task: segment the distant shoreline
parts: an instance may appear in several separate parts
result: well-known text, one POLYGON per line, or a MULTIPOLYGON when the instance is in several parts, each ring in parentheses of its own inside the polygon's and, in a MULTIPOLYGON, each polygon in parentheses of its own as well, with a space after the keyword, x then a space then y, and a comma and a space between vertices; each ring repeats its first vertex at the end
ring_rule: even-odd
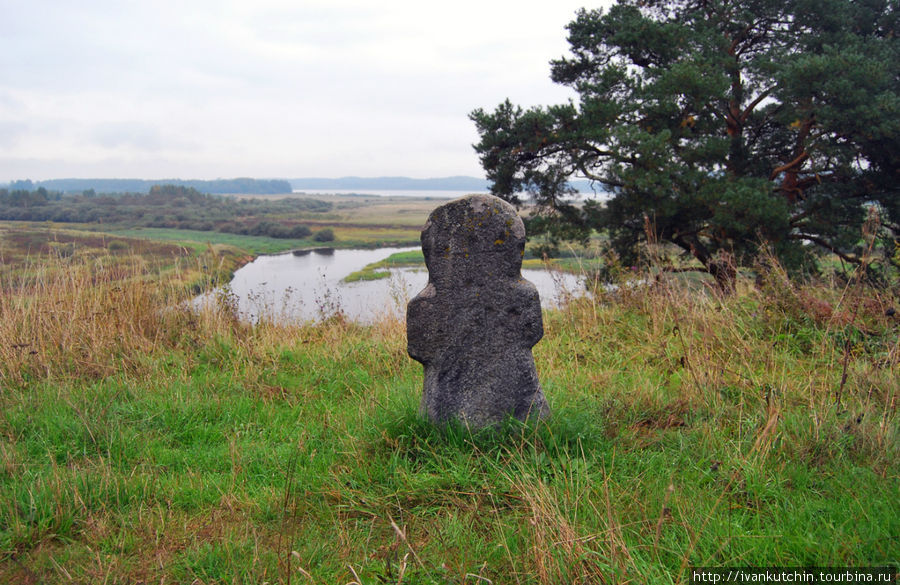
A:
MULTIPOLYGON (((239 178, 206 180, 173 178, 153 179, 118 178, 67 178, 32 181, 27 179, 0 183, 0 188, 31 191, 39 188, 66 193, 81 193, 85 191, 93 191, 97 193, 113 193, 118 192, 147 193, 155 185, 174 185, 192 187, 204 193, 219 194, 281 194, 302 192, 311 193, 337 193, 344 194, 357 193, 369 195, 388 194, 403 196, 428 192, 428 196, 443 197, 436 193, 464 194, 490 192, 490 183, 484 179, 466 176, 454 176, 441 178, 375 177, 308 178, 274 179, 239 178)), ((602 192, 596 192, 589 181, 577 180, 569 184, 581 194, 602 196, 602 192)))
MULTIPOLYGON (((405 177, 353 177, 331 178, 310 178, 288 179, 295 192, 365 192, 388 191, 392 192, 405 191, 438 191, 460 193, 489 193, 491 183, 484 179, 465 176, 417 179, 405 177)), ((570 185, 582 194, 599 194, 590 181, 582 180, 570 181, 570 185)))
POLYGON ((420 189, 312 189, 299 189, 295 188, 292 193, 296 195, 303 195, 315 197, 324 196, 358 197, 362 198, 379 197, 400 197, 430 199, 452 199, 475 193, 486 193, 487 190, 480 191, 420 189))

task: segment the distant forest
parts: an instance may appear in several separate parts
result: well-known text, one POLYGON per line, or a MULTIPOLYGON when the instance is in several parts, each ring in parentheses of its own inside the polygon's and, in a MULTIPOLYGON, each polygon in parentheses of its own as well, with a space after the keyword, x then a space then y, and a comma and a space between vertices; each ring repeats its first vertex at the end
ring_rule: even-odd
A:
MULTIPOLYGON (((206 180, 165 179, 161 180, 129 179, 77 179, 71 178, 40 181, 22 180, 12 182, 4 186, 9 190, 33 191, 39 188, 70 194, 76 194, 91 190, 97 193, 148 193, 154 185, 173 185, 193 188, 203 193, 222 194, 288 194, 294 190, 379 191, 454 191, 474 193, 484 193, 490 191, 490 182, 480 178, 465 176, 420 179, 405 177, 349 177, 336 178, 261 179, 245 178, 206 180)), ((580 193, 597 192, 597 186, 586 180, 569 181, 570 186, 580 193)))
POLYGON ((302 239, 312 236, 318 241, 328 241, 334 237, 330 229, 315 233, 301 220, 332 210, 332 203, 308 198, 287 198, 274 200, 244 199, 201 193, 195 188, 176 185, 155 185, 146 193, 99 194, 90 189, 76 196, 40 187, 34 190, 18 189, 0 189, 0 220, 25 221, 49 221, 73 223, 100 223, 144 227, 173 228, 263 236, 291 239, 302 239))
POLYGON ((31 191, 39 188, 66 193, 79 193, 90 190, 99 193, 148 193, 155 185, 172 185, 191 188, 203 193, 222 194, 285 194, 293 192, 291 185, 287 180, 242 178, 207 180, 187 180, 173 179, 155 180, 133 179, 74 179, 70 178, 31 182, 30 180, 14 181, 7 186, 10 191, 19 190, 31 191))

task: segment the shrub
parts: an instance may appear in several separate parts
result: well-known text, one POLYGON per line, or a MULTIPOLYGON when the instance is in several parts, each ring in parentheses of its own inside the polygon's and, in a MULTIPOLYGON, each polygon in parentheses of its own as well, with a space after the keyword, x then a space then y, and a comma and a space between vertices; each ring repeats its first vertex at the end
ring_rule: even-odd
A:
POLYGON ((325 228, 317 232, 314 236, 314 240, 318 242, 330 242, 335 240, 335 236, 333 230, 329 228, 325 228))
POLYGON ((296 225, 291 227, 288 231, 288 238, 295 239, 299 239, 306 238, 310 236, 312 232, 310 228, 304 225, 296 225))

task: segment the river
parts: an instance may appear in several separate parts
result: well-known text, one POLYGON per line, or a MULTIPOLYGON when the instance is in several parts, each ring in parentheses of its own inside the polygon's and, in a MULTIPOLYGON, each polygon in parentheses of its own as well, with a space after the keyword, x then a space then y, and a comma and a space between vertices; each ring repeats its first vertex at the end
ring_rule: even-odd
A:
MULTIPOLYGON (((352 320, 367 323, 386 315, 404 316, 407 301, 427 285, 427 270, 406 268, 391 270, 391 277, 379 280, 344 283, 343 278, 369 264, 386 258, 395 252, 413 250, 418 248, 381 248, 373 250, 326 249, 261 256, 235 272, 227 293, 242 319, 256 323, 262 316, 281 322, 319 321, 340 312, 352 320)), ((557 306, 567 295, 578 294, 585 288, 575 275, 543 270, 522 270, 523 276, 535 284, 545 308, 557 306)), ((195 302, 201 304, 222 293, 221 289, 198 297, 195 302)))

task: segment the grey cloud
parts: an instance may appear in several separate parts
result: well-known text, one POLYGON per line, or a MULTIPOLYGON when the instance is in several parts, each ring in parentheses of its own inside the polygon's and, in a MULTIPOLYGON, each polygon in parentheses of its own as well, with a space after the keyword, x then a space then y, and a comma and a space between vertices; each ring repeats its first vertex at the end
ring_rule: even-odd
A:
POLYGON ((26 124, 20 122, 10 121, 0 121, 0 145, 7 148, 15 146, 18 142, 20 137, 26 134, 28 127, 26 124))
POLYGON ((0 25, 0 165, 1 176, 143 175, 148 176, 287 176, 307 174, 478 174, 478 161, 470 146, 476 137, 467 112, 477 107, 491 108, 507 97, 524 104, 558 102, 546 62, 559 55, 565 32, 562 25, 535 20, 535 14, 560 14, 557 4, 576 5, 576 0, 545 3, 540 10, 523 10, 516 1, 504 0, 510 11, 481 9, 484 0, 468 0, 446 5, 405 0, 376 4, 363 0, 212 0, 147 2, 32 0, 6 3, 0 25))
POLYGON ((127 147, 142 151, 158 151, 163 147, 164 142, 158 130, 152 127, 138 123, 106 123, 95 126, 92 135, 95 143, 106 148, 112 149, 127 147))

